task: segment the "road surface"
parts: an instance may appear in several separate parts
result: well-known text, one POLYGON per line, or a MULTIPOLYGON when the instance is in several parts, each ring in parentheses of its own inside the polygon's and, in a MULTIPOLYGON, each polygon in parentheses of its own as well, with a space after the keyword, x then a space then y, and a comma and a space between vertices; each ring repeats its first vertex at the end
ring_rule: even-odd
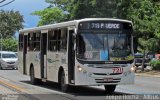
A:
MULTIPOLYGON (((31 85, 29 81, 29 76, 26 76, 21 74, 16 70, 0 70, 0 94, 4 94, 6 93, 11 94, 15 94, 19 96, 19 97, 23 97, 27 100, 33 99, 34 100, 77 100, 106 100, 106 95, 104 92, 104 87, 100 86, 84 87, 71 87, 71 91, 69 93, 65 93, 61 92, 58 84, 50 82, 44 83, 45 84, 34 86, 36 85, 31 85)), ((121 85, 117 86, 115 93, 111 94, 114 95, 119 95, 138 94, 160 94, 160 87, 159 82, 160 84, 160 78, 148 77, 140 76, 136 76, 134 85, 121 85)))

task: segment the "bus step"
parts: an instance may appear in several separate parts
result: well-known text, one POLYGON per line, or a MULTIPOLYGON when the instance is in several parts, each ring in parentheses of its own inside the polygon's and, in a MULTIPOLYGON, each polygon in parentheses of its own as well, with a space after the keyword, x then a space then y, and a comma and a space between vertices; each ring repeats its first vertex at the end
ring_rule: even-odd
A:
POLYGON ((47 80, 48 79, 42 78, 42 82, 46 82, 47 80))

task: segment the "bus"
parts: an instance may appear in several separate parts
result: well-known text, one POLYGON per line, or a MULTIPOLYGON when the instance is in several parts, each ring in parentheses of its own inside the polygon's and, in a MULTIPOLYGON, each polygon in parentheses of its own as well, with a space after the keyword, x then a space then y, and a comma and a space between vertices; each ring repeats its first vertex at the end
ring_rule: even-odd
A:
POLYGON ((70 88, 70 86, 96 86, 103 85, 105 89, 106 93, 111 93, 115 91, 117 85, 122 84, 134 84, 134 76, 135 78, 134 69, 135 71, 134 62, 133 39, 133 26, 131 21, 119 19, 103 18, 87 18, 65 22, 58 23, 20 30, 19 33, 19 44, 18 57, 19 61, 18 65, 18 69, 22 74, 30 76, 30 80, 32 84, 37 84, 41 82, 45 82, 49 81, 59 83, 62 91, 67 92, 70 88))

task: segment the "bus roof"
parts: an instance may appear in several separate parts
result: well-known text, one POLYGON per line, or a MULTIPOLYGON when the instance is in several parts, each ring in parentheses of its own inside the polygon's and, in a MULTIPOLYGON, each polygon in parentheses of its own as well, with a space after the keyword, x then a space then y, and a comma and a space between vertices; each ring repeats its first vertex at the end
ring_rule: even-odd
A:
POLYGON ((120 19, 108 18, 86 18, 84 19, 76 20, 64 22, 52 24, 40 26, 38 27, 29 28, 20 30, 19 33, 36 32, 34 31, 38 31, 45 30, 56 28, 58 28, 70 26, 76 26, 77 28, 77 24, 80 22, 87 21, 102 20, 105 20, 110 21, 108 20, 113 21, 127 22, 132 23, 131 21, 127 20, 120 19))

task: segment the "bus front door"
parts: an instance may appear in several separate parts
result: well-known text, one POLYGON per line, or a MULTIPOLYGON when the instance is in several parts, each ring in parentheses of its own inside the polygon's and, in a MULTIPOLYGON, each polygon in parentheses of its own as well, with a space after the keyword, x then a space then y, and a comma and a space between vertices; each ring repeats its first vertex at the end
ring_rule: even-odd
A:
POLYGON ((47 77, 47 64, 46 60, 47 56, 46 58, 47 48, 47 33, 42 33, 41 31, 42 35, 41 33, 41 39, 40 52, 40 61, 41 73, 41 77, 42 79, 46 79, 47 77))
POLYGON ((74 73, 75 61, 75 57, 74 44, 74 38, 73 33, 74 35, 74 29, 70 29, 68 30, 69 36, 68 34, 69 38, 68 41, 69 39, 68 44, 69 44, 68 47, 68 79, 70 84, 74 84, 74 73))

